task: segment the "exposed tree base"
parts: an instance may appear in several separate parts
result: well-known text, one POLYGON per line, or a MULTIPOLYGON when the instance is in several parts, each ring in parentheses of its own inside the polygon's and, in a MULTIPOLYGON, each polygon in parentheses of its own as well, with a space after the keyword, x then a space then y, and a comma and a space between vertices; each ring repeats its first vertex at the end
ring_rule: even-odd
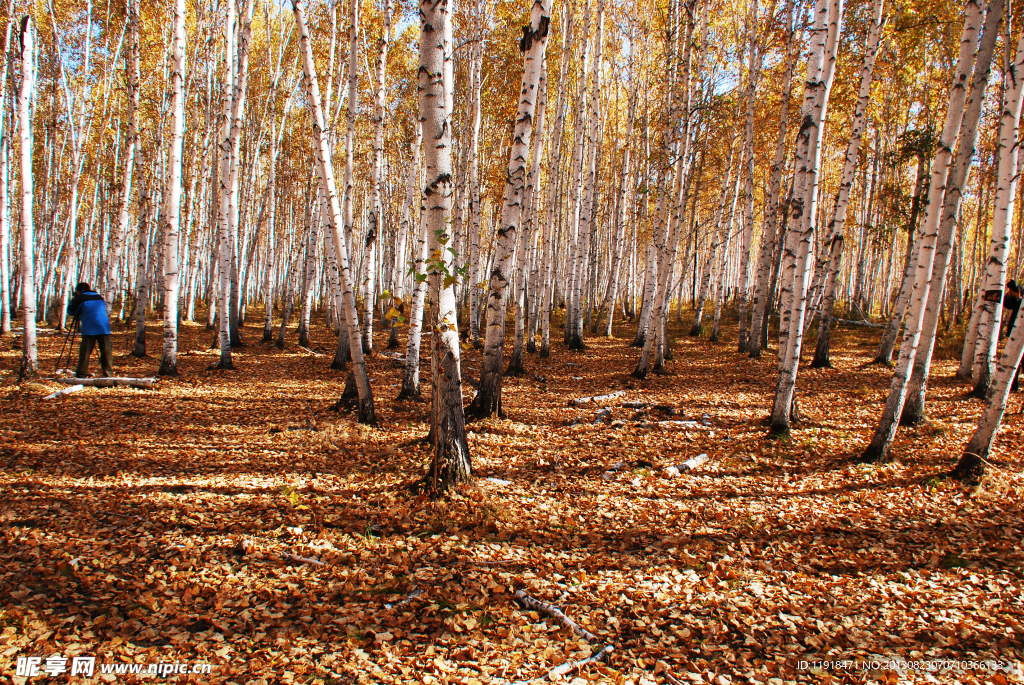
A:
POLYGON ((387 347, 388 350, 398 349, 400 346, 398 338, 398 334, 397 327, 392 325, 389 333, 389 337, 387 347))
POLYGON ((769 430, 766 437, 771 440, 789 440, 791 436, 791 430, 789 425, 781 424, 778 425, 774 424, 770 424, 769 430))
POLYGON ((262 340, 261 343, 270 343, 274 342, 274 337, 271 329, 264 329, 262 340))
POLYGON ((207 370, 235 370, 233 363, 229 361, 227 362, 221 361, 216 363, 209 366, 207 370))
POLYGON ((831 361, 827 354, 822 358, 816 354, 810 366, 812 368, 833 368, 831 361))
POLYGON ((692 337, 700 337, 702 334, 702 328, 699 323, 695 323, 690 329, 689 334, 692 337))
POLYGON ((486 397, 478 391, 472 402, 465 410, 465 417, 467 421, 472 420, 478 420, 490 418, 495 416, 502 419, 506 418, 501 406, 500 396, 497 398, 486 397))
POLYGON ((360 403, 354 373, 350 372, 347 377, 342 395, 336 403, 329 408, 334 411, 350 410, 357 409, 360 403))
POLYGON ((413 390, 409 390, 402 388, 396 398, 397 401, 407 401, 425 404, 426 400, 421 395, 419 388, 413 390))
POLYGON ((921 425, 926 419, 923 408, 915 403, 912 406, 910 402, 906 402, 900 417, 899 425, 907 427, 921 425))
POLYGON ((526 344, 526 349, 527 353, 533 354, 537 352, 537 348, 536 343, 533 339, 529 339, 526 344))
POLYGON ((518 363, 510 360, 508 367, 503 375, 506 377, 518 378, 526 375, 527 371, 523 365, 522 360, 519 360, 518 363))
POLYGON ((964 453, 957 465, 949 475, 953 478, 965 484, 975 486, 981 484, 984 478, 986 463, 984 459, 972 453, 964 453))
POLYGON ((891 450, 885 451, 880 447, 876 445, 872 442, 864 452, 860 456, 857 461, 866 464, 883 464, 891 462, 893 459, 891 454, 891 450))
POLYGON ((542 344, 539 353, 539 358, 548 358, 550 355, 550 350, 548 344, 542 344))
POLYGON ((638 368, 634 370, 631 374, 631 376, 640 380, 646 380, 648 373, 648 368, 642 368, 644 369, 638 368))
POLYGON ((583 341, 582 337, 574 337, 566 341, 566 349, 574 351, 584 351, 588 348, 583 341))
POLYGON ((163 362, 160 367, 157 373, 158 376, 163 376, 178 377, 179 373, 176 364, 170 364, 163 362))

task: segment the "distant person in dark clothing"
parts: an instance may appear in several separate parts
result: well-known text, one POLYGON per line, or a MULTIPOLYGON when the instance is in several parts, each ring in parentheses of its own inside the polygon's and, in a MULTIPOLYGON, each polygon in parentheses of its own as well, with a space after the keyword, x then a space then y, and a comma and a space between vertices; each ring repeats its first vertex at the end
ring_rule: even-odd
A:
MULTIPOLYGON (((1007 290, 1003 300, 1003 316, 1008 321, 1005 333, 1005 337, 1009 337, 1012 333, 1017 321, 1018 315, 1022 302, 1022 290, 1015 280, 1010 280, 1007 284, 1007 290)), ((1020 366, 1015 373, 1011 388, 1011 392, 1019 392, 1019 382, 1020 366)))
POLYGON ((104 298, 92 289, 88 283, 77 283, 75 294, 68 307, 68 313, 80 321, 81 342, 76 377, 83 378, 87 377, 88 366, 93 347, 98 346, 102 371, 107 378, 113 375, 111 360, 112 354, 111 332, 104 298))

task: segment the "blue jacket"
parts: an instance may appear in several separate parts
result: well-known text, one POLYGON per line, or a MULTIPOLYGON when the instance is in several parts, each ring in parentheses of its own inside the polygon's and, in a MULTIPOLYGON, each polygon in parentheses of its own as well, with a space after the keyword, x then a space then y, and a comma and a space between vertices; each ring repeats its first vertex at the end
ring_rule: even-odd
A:
POLYGON ((86 291, 75 295, 68 307, 68 313, 79 318, 81 336, 109 335, 111 331, 106 311, 106 305, 103 297, 94 291, 86 291))

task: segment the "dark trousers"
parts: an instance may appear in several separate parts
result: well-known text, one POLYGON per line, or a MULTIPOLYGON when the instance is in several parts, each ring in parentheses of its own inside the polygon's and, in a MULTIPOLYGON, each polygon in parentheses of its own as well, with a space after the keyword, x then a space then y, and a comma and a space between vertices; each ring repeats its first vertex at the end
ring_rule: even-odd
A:
POLYGON ((98 346, 101 367, 105 377, 112 377, 113 373, 111 361, 112 357, 112 345, 110 333, 100 335, 82 335, 78 363, 76 371, 76 377, 86 377, 91 354, 94 346, 98 346))

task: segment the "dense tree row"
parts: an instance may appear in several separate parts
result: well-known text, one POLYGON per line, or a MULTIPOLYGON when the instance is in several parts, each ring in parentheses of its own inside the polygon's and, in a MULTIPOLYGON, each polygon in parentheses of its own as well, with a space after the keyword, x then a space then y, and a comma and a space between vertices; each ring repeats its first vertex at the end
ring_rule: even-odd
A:
POLYGON ((7 13, 0 91, 0 333, 20 319, 24 337, 22 375, 37 373, 36 322, 67 327, 67 304, 76 281, 93 282, 117 319, 136 321, 135 355, 147 355, 146 316, 156 314, 164 326, 161 374, 176 374, 178 324, 202 316, 216 335, 221 369, 233 369, 231 349, 243 344, 240 323, 257 311, 264 321, 263 341, 283 347, 295 318, 298 345, 307 346, 313 311, 322 311, 338 336, 332 367, 351 369, 340 403, 356 405, 360 422, 376 422, 365 357, 374 354, 374 326, 388 327, 388 348, 407 342, 401 397, 419 396, 421 335, 430 333, 433 486, 449 485, 471 474, 464 420, 503 414, 502 374, 524 374, 530 352, 546 357, 553 343, 579 350, 618 320, 635 326, 636 377, 663 372, 672 347, 668 325, 692 314, 691 333, 735 345, 738 354, 778 353, 778 384, 771 411, 771 433, 786 434, 796 416, 800 361, 827 368, 832 331, 842 323, 884 322, 877 361, 894 364, 890 391, 865 460, 887 461, 899 425, 923 420, 934 345, 943 336, 961 336, 963 377, 970 377, 986 409, 957 472, 967 479, 981 476, 1024 346, 1020 325, 1000 350, 1006 282, 1021 275, 1024 204, 1017 201, 1024 34, 1011 24, 1012 2, 917 0, 892 7, 882 0, 750 0, 735 5, 712 0, 567 0, 563 2, 336 0, 282 6, 267 0, 64 1, 28 4, 11 0, 7 13), (461 346, 483 348, 480 383, 472 403, 462 408, 461 346), (725 340, 723 316, 738 318, 738 340, 725 340), (816 348, 803 349, 813 328, 816 348))

